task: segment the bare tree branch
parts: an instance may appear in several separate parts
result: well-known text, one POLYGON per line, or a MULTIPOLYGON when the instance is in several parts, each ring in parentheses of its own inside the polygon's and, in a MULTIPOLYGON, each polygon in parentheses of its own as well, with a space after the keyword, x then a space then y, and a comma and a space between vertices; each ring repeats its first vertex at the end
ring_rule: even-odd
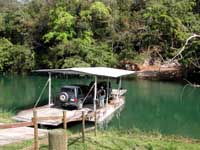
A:
POLYGON ((188 44, 188 43, 192 38, 196 38, 196 37, 200 38, 200 35, 194 34, 193 35, 189 37, 186 41, 184 45, 181 49, 173 58, 169 60, 169 62, 170 64, 173 60, 174 62, 174 59, 180 55, 182 60, 182 57, 183 59, 182 53, 185 49, 185 48, 188 44))

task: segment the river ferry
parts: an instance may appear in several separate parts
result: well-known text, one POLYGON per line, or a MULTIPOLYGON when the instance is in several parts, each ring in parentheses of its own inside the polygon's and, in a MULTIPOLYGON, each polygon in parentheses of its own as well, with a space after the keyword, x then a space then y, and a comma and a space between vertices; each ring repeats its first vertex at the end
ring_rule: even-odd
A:
MULTIPOLYGON (((81 68, 55 69, 45 69, 37 70, 34 72, 44 73, 48 73, 49 78, 42 92, 43 93, 45 88, 48 87, 48 104, 43 106, 37 107, 37 105, 40 99, 41 95, 40 96, 35 105, 34 108, 30 109, 21 111, 14 117, 15 120, 20 121, 30 122, 33 117, 33 109, 36 109, 38 117, 47 117, 51 116, 51 118, 55 116, 62 116, 64 110, 66 113, 66 117, 67 123, 77 121, 81 121, 83 111, 86 117, 84 120, 94 122, 95 120, 99 124, 104 122, 110 120, 115 113, 120 111, 123 107, 125 103, 125 98, 124 94, 125 94, 127 90, 121 88, 122 78, 123 77, 136 73, 134 71, 130 71, 126 70, 118 69, 103 67, 83 67, 81 68), (78 75, 85 76, 90 76, 94 78, 94 81, 89 85, 65 85, 60 88, 60 92, 56 98, 52 98, 52 74, 78 75), (110 83, 110 79, 115 79, 119 81, 117 89, 112 89, 110 83), (70 107, 74 107, 74 109, 67 109, 70 107), (97 81, 101 78, 101 82, 97 81)), ((45 119, 46 120, 39 120, 38 123, 42 125, 59 126, 63 121, 59 119, 45 119)))

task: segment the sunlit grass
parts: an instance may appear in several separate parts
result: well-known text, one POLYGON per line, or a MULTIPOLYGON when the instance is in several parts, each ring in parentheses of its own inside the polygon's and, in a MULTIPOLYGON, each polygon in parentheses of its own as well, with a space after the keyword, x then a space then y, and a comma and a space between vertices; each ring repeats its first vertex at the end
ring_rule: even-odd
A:
MULTIPOLYGON (((82 143, 81 135, 76 136, 72 138, 72 137, 68 139, 68 150, 196 150, 200 149, 200 140, 190 139, 174 136, 166 136, 162 135, 159 133, 145 133, 137 130, 121 130, 113 129, 111 130, 99 131, 97 132, 97 136, 95 136, 93 131, 86 133, 86 136, 85 143, 82 143)), ((30 141, 26 141, 19 144, 13 144, 5 146, 2 148, 10 150, 14 149, 16 150, 29 148, 32 146, 33 142, 29 140, 30 141)), ((48 150, 48 142, 47 137, 44 141, 40 141, 40 150, 48 150)))

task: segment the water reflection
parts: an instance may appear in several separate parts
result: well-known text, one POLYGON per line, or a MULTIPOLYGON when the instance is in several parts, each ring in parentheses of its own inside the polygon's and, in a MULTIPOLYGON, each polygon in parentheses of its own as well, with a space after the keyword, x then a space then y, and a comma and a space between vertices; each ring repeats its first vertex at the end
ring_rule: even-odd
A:
MULTIPOLYGON (((120 119, 120 126, 124 128, 131 128, 135 127, 142 130, 153 131, 158 131, 165 134, 177 134, 179 135, 200 138, 200 119, 199 121, 200 113, 199 107, 200 105, 200 98, 199 100, 200 94, 199 89, 194 89, 190 87, 187 88, 184 93, 183 99, 179 99, 183 88, 183 84, 165 82, 139 81, 133 81, 131 82, 126 82, 124 83, 129 90, 127 94, 127 99, 125 109, 122 113, 120 119)), ((118 121, 115 117, 109 125, 118 127, 117 126, 118 121)))

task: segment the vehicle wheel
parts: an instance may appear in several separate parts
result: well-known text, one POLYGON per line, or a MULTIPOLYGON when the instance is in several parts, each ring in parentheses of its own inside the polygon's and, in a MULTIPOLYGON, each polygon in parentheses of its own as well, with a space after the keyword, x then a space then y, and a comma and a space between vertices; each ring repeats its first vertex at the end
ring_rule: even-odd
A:
POLYGON ((69 97, 68 93, 64 92, 61 92, 59 96, 59 100, 62 102, 67 102, 69 98, 69 97))

